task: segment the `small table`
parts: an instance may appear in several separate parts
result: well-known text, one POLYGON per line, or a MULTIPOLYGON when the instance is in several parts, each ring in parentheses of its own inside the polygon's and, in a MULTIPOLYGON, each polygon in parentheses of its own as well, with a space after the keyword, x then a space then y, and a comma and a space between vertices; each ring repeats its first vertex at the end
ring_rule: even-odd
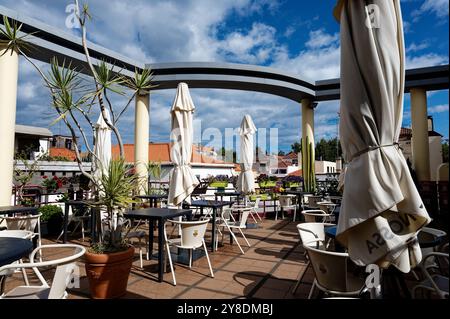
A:
MULTIPOLYGON (((6 265, 10 264, 22 258, 27 255, 32 251, 33 247, 32 241, 28 239, 15 238, 9 237, 0 237, 0 267, 6 265)), ((5 281, 6 276, 0 276, 0 295, 3 293, 5 281)))
POLYGON ((226 196, 230 196, 230 200, 231 202, 231 197, 237 197, 237 201, 239 204, 241 198, 243 194, 239 192, 222 192, 218 191, 220 192, 214 192, 215 198, 216 203, 218 200, 219 195, 220 197, 220 202, 223 202, 223 197, 226 196))
POLYGON ((153 247, 153 243, 154 239, 153 232, 154 221, 158 221, 158 278, 159 282, 163 282, 163 273, 164 267, 163 263, 164 253, 164 224, 166 220, 181 216, 187 216, 190 220, 192 216, 192 210, 188 209, 180 209, 158 208, 143 208, 145 209, 132 210, 125 213, 124 212, 124 216, 131 219, 147 219, 149 222, 149 255, 152 256, 153 247))
POLYGON ((155 208, 157 207, 157 204, 158 200, 167 199, 167 195, 157 194, 152 194, 148 195, 138 195, 134 197, 140 199, 145 199, 149 200, 150 207, 155 208))
POLYGON ((222 208, 226 206, 230 206, 234 203, 232 202, 212 201, 204 200, 201 200, 197 201, 193 201, 190 205, 190 207, 196 207, 200 208, 201 214, 203 214, 203 209, 206 208, 212 208, 213 212, 212 217, 212 236, 211 249, 213 253, 215 251, 215 247, 214 243, 216 231, 216 213, 218 208, 222 208))

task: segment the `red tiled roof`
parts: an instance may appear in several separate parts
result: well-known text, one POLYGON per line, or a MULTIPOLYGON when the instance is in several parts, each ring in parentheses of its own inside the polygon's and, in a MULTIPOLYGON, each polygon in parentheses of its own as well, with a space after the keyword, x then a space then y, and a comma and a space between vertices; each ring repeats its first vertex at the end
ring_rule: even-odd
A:
POLYGON ((411 137, 412 135, 412 129, 408 128, 406 128, 402 127, 400 133, 400 137, 411 137))
MULTIPOLYGON (((149 161, 158 162, 170 162, 170 143, 149 143, 149 161)), ((218 160, 210 156, 205 155, 200 153, 200 148, 194 144, 191 161, 193 163, 221 164, 228 164, 221 160, 218 160)), ((130 163, 134 162, 134 144, 124 144, 125 161, 130 163)), ((117 158, 119 155, 119 146, 115 144, 112 148, 112 154, 113 158, 117 158)), ((201 149, 205 152, 205 147, 201 149)), ((207 149, 208 151, 211 149, 207 149)))
POLYGON ((298 154, 293 152, 291 152, 289 153, 283 157, 285 158, 283 159, 294 160, 298 159, 298 154))
POLYGON ((302 170, 300 169, 301 170, 297 170, 288 174, 288 176, 302 176, 302 170))
POLYGON ((49 156, 54 157, 58 156, 60 157, 64 157, 72 161, 74 161, 76 160, 76 156, 75 151, 64 148, 55 148, 53 147, 49 149, 49 156))

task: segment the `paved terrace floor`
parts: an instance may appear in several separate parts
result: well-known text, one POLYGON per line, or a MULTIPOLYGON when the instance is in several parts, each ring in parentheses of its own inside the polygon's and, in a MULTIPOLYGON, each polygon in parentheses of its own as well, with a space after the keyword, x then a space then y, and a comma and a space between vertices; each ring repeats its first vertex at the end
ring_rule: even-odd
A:
MULTIPOLYGON (((239 299, 244 298, 267 299, 303 299, 307 297, 313 281, 314 275, 311 267, 307 270, 302 283, 299 287, 296 294, 292 294, 292 290, 299 276, 304 270, 306 266, 306 260, 300 243, 296 226, 299 222, 291 222, 286 219, 276 221, 267 219, 260 223, 260 228, 247 229, 245 233, 251 245, 250 248, 243 246, 246 255, 241 254, 236 244, 230 246, 227 234, 225 235, 224 244, 219 250, 210 254, 215 277, 210 277, 206 258, 201 258, 193 263, 192 269, 184 265, 176 264, 175 271, 178 286, 173 286, 170 272, 165 273, 164 282, 157 282, 157 260, 144 261, 144 269, 139 268, 139 252, 137 248, 128 284, 128 293, 122 298, 136 298, 167 299, 171 298, 190 299, 239 299)), ((88 283, 85 273, 83 260, 78 261, 81 271, 81 287, 68 290, 70 299, 90 298, 88 283)), ((5 291, 23 283, 22 276, 18 273, 7 279, 5 291)), ((61 252, 56 249, 45 254, 44 259, 61 257, 61 252)), ((52 278, 53 274, 52 270, 43 271, 45 278, 52 278)), ((88 243, 72 238, 71 242, 78 243, 88 246, 88 243)), ((42 244, 47 244, 55 242, 47 239, 42 244)), ((35 276, 30 273, 31 282, 38 282, 33 279, 35 276)), ((156 239, 154 249, 157 250, 156 239)), ((242 243, 243 238, 238 237, 242 243)))

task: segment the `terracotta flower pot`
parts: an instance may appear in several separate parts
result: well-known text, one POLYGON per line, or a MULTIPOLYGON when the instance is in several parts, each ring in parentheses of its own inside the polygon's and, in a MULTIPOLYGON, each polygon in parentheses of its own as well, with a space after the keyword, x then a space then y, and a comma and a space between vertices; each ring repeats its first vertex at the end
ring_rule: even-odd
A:
POLYGON ((102 254, 98 254, 87 252, 85 254, 85 264, 86 272, 89 282, 92 299, 107 299, 118 298, 122 296, 126 293, 129 274, 131 269, 133 257, 135 251, 134 247, 130 247, 128 250, 116 253, 102 254))

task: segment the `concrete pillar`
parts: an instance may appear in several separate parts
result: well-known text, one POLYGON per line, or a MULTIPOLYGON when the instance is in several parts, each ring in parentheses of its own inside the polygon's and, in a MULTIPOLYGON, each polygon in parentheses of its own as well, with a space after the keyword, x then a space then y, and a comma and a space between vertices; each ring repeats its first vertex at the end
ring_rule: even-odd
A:
POLYGON ((311 191, 315 190, 315 153, 314 130, 314 108, 312 103, 310 99, 305 98, 301 100, 302 110, 302 168, 304 181, 305 191, 311 191), (308 171, 312 173, 308 174, 308 171))
POLYGON ((419 88, 410 89, 411 101, 412 140, 412 155, 413 159, 412 164, 419 181, 429 181, 430 179, 429 143, 428 130, 427 101, 426 90, 419 88))
POLYGON ((136 172, 140 180, 140 188, 139 190, 140 194, 144 194, 148 187, 148 175, 147 166, 149 159, 149 136, 150 124, 149 120, 150 100, 149 92, 144 94, 139 94, 136 96, 135 117, 135 164, 136 172))
POLYGON ((18 68, 19 60, 18 53, 14 51, 6 51, 6 46, 0 43, 0 144, 1 148, 0 155, 0 206, 9 206, 11 203, 11 199, 13 179, 14 157, 15 124, 16 116, 17 84, 18 86, 18 68))

